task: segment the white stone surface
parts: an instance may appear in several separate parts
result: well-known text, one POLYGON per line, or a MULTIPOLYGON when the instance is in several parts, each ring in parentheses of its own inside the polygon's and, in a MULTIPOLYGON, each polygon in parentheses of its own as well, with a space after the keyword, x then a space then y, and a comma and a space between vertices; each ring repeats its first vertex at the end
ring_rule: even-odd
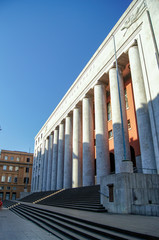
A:
POLYGON ((60 130, 56 129, 54 131, 53 147, 53 151, 52 166, 51 181, 51 190, 56 190, 57 188, 57 169, 58 153, 58 139, 59 131, 60 130))
POLYGON ((45 146, 44 159, 44 164, 43 165, 44 167, 43 172, 44 170, 43 176, 43 180, 42 191, 46 191, 46 186, 47 172, 48 157, 48 149, 49 139, 47 138, 45 142, 45 146))
POLYGON ((43 184, 43 180, 44 168, 44 141, 41 147, 41 154, 40 163, 39 176, 40 174, 39 181, 39 186, 38 191, 42 191, 43 184))
POLYGON ((94 184, 94 133, 93 114, 93 98, 91 97, 85 97, 83 100, 83 142, 83 186, 95 185, 94 184))
POLYGON ((81 113, 81 109, 79 106, 78 108, 76 107, 73 111, 73 139, 72 156, 72 187, 80 187, 82 184, 82 124, 81 113))
POLYGON ((117 80, 117 75, 116 68, 112 68, 109 72, 110 93, 111 97, 112 120, 113 126, 114 147, 115 157, 115 172, 118 173, 123 172, 124 170, 122 165, 122 161, 125 160, 130 160, 130 148, 128 138, 128 132, 127 125, 126 112, 125 99, 124 92, 123 79, 119 68, 119 79, 120 95, 122 111, 122 119, 121 117, 120 105, 119 98, 119 94, 117 80), (125 142, 125 158, 124 155, 124 140, 125 142), (123 132, 122 129, 122 121, 123 119, 123 132))
POLYGON ((64 188, 71 188, 72 186, 72 118, 71 116, 67 116, 65 120, 65 142, 64 159, 64 188))
POLYGON ((106 93, 106 89, 105 85, 99 84, 94 87, 95 116, 95 123, 96 143, 96 159, 97 179, 97 184, 100 184, 100 177, 106 175, 108 175, 110 172, 110 164, 108 140, 107 118, 107 112, 106 93))
POLYGON ((150 121, 149 116, 147 103, 144 84, 141 66, 139 55, 138 48, 137 46, 134 46, 129 49, 129 56, 131 71, 134 94, 135 105, 136 109, 137 121, 139 136, 142 163, 143 173, 155 173, 156 171, 156 167, 154 150, 152 138, 150 121))
POLYGON ((59 133, 58 148, 58 160, 57 175, 57 189, 62 189, 63 187, 63 183, 64 167, 64 123, 61 123, 59 126, 59 133))
POLYGON ((146 0, 147 10, 145 13, 144 18, 143 25, 143 29, 140 40, 141 49, 140 52, 140 56, 142 53, 143 57, 142 61, 142 66, 144 65, 145 70, 145 74, 144 81, 149 112, 151 128, 152 130, 152 135, 155 153, 155 155, 157 171, 159 174, 159 117, 159 88, 158 86, 159 72, 159 27, 158 29, 159 16, 158 11, 159 13, 159 1, 157 0, 146 0))
POLYGON ((52 163, 52 155, 53 141, 53 135, 52 133, 49 137, 49 142, 48 155, 48 159, 47 174, 46 189, 48 191, 52 190, 51 189, 51 177, 52 163))

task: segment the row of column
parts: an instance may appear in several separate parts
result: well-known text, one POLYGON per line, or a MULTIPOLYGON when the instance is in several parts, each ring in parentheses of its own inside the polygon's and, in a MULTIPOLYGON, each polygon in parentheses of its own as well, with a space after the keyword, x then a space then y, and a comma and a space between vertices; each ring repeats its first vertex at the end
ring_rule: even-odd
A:
MULTIPOLYGON (((44 157, 42 186, 41 190, 53 190, 57 189, 91 185, 95 184, 94 171, 94 127, 93 96, 86 96, 82 101, 82 107, 76 107, 73 111, 73 115, 68 115, 65 120, 54 131, 53 136, 52 134, 46 139, 44 157)), ((129 57, 134 95, 139 136, 143 173, 149 173, 154 172, 156 166, 152 135, 148 110, 141 66, 139 54, 137 46, 134 46, 129 49, 129 57)), ((133 170, 130 154, 130 150, 127 125, 126 112, 124 93, 124 84, 121 72, 119 70, 119 88, 118 88, 116 68, 112 68, 109 72, 110 91, 111 99, 112 118, 114 143, 115 165, 116 173, 125 172, 132 172, 133 170), (122 109, 120 110, 120 99, 122 109)), ((96 157, 97 183, 100 184, 100 177, 110 173, 110 164, 108 144, 107 114, 106 93, 105 84, 99 83, 94 88, 95 123, 96 147, 96 157)))

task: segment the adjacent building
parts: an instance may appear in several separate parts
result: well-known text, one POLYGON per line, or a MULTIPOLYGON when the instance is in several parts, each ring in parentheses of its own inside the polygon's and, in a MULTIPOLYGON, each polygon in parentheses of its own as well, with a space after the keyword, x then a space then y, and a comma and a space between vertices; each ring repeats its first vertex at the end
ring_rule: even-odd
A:
POLYGON ((37 134, 35 138, 35 145, 32 181, 32 192, 39 191, 53 190, 83 186, 87 186, 101 183, 101 179, 105 176, 126 173, 159 174, 159 50, 159 29, 158 25, 159 21, 159 4, 158 0, 134 0, 122 16, 72 85, 61 101, 37 134))
POLYGON ((31 182, 32 172, 33 158, 33 154, 31 153, 17 151, 1 150, 0 159, 0 196, 4 201, 4 199, 11 200, 15 200, 19 198, 20 196, 20 192, 30 192, 31 190, 31 182))

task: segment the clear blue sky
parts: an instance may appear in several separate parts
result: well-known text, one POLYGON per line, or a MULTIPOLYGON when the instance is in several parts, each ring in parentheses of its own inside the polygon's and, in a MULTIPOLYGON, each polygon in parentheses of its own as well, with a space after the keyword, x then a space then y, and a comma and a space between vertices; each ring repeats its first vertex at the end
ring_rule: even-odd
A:
POLYGON ((35 136, 84 67, 129 5, 132 0, 116 0, 112 1, 102 0, 0 0, 0 123, 2 130, 0 133, 0 149, 34 152, 34 138, 35 136))

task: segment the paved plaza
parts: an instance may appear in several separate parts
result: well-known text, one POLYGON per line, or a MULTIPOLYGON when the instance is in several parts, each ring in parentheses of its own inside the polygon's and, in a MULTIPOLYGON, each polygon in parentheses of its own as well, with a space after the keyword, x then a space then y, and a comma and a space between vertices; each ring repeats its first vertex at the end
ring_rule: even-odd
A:
POLYGON ((18 216, 9 210, 5 208, 4 207, 1 211, 0 209, 0 240, 55 240, 59 239, 31 222, 18 216))

